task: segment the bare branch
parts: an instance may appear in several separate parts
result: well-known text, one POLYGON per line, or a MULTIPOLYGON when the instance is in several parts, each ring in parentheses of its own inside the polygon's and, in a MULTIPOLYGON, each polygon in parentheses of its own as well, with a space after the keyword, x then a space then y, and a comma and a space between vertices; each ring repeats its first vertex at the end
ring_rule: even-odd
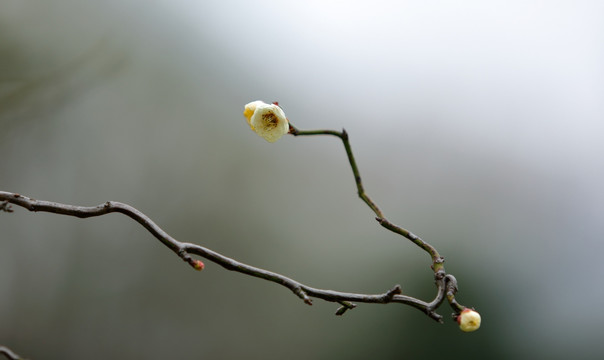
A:
MULTIPOLYGON (((46 212, 82 218, 100 216, 115 212, 123 214, 138 222, 162 243, 195 269, 200 270, 199 261, 191 257, 191 255, 198 255, 227 269, 270 281, 288 288, 308 305, 312 305, 312 298, 318 298, 326 301, 339 303, 349 309, 356 307, 351 302, 388 304, 386 303, 397 303, 409 305, 422 311, 435 320, 442 322, 442 316, 434 312, 444 298, 444 285, 433 301, 428 303, 409 296, 401 295, 400 285, 382 294, 366 294, 350 293, 319 289, 311 287, 280 274, 245 264, 204 247, 196 244, 179 242, 162 229, 146 215, 132 206, 123 203, 111 201, 95 206, 88 207, 71 205, 35 199, 15 193, 0 191, 0 201, 5 201, 24 208, 33 212, 46 212)), ((340 316, 344 311, 338 310, 340 316)))
MULTIPOLYGON (((425 309, 436 309, 441 303, 446 291, 446 297, 451 306, 456 311, 453 315, 455 318, 465 307, 457 303, 455 299, 455 294, 457 290, 457 280, 451 275, 446 275, 444 267, 444 259, 433 246, 424 241, 418 236, 409 231, 390 222, 385 218, 383 213, 365 192, 356 161, 352 152, 348 135, 344 128, 341 132, 330 130, 318 130, 302 131, 298 129, 290 123, 290 135, 297 136, 332 135, 341 139, 345 148, 346 152, 353 174, 357 189, 358 195, 370 208, 377 215, 376 219, 381 226, 410 240, 425 251, 431 256, 432 262, 431 267, 434 273, 438 292, 436 299, 432 301, 425 309)), ((340 308, 336 314, 346 312, 346 308, 340 308)))

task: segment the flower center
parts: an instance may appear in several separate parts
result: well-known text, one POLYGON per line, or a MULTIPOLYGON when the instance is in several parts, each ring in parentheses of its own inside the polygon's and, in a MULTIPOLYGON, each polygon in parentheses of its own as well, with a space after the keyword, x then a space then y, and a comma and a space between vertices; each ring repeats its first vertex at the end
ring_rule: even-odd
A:
POLYGON ((279 121, 276 115, 272 112, 268 112, 264 114, 262 114, 262 118, 264 126, 267 128, 273 128, 277 127, 279 121))

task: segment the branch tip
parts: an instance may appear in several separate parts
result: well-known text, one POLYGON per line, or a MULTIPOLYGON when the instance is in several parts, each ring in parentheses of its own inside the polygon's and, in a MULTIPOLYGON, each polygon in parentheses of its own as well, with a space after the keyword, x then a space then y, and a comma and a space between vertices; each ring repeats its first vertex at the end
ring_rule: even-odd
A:
POLYGON ((336 316, 341 316, 349 309, 345 306, 342 306, 338 308, 335 313, 336 316))
POLYGON ((348 135, 347 131, 343 128, 342 127, 341 136, 342 140, 348 140, 348 135))
POLYGON ((392 297, 395 295, 399 295, 402 294, 402 289, 400 285, 398 284, 397 283, 390 291, 389 289, 388 295, 392 297))

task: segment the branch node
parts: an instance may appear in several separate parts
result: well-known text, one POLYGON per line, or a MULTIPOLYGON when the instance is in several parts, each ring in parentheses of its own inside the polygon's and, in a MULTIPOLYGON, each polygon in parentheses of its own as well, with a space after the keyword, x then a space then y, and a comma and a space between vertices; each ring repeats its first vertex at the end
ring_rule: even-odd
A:
POLYGON ((438 281, 444 279, 446 277, 446 273, 442 268, 440 269, 434 273, 434 277, 436 281, 438 281))
POLYGON ((294 135, 292 136, 297 136, 298 134, 298 129, 296 129, 290 122, 289 125, 289 134, 294 135))

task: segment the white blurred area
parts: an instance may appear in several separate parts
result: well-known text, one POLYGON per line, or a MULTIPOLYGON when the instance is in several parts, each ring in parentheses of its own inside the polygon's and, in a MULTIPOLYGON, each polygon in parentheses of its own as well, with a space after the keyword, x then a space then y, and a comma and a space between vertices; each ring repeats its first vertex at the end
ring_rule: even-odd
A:
POLYGON ((434 295, 427 255, 375 225, 372 214, 358 198, 342 146, 335 137, 287 138, 270 145, 249 130, 242 116, 243 105, 251 100, 278 101, 299 129, 347 129, 367 191, 391 221, 411 230, 435 246, 447 258, 447 268, 460 282, 459 301, 483 313, 483 328, 475 334, 460 334, 448 317, 450 310, 443 304, 446 326, 438 325, 409 307, 361 305, 341 318, 333 317, 336 306, 318 301, 310 308, 279 286, 229 272, 208 262, 205 272, 195 273, 136 224, 117 215, 85 220, 20 210, 0 217, 0 342, 28 358, 276 358, 391 358, 403 350, 413 358, 426 358, 438 342, 451 358, 466 358, 468 348, 476 347, 476 358, 595 358, 604 351, 601 334, 604 267, 597 257, 604 251, 604 141, 604 3, 599 1, 138 1, 0 1, 0 190, 71 204, 94 205, 111 199, 128 203, 145 212, 179 240, 198 243, 245 262, 282 273, 313 286, 351 292, 382 292, 399 282, 407 294, 427 299, 434 295))

